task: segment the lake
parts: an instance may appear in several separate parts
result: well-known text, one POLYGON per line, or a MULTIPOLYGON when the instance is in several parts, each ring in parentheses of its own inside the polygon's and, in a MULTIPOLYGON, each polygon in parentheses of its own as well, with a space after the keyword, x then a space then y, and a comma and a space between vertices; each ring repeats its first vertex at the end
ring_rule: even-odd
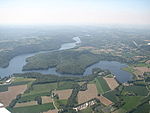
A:
MULTIPOLYGON (((41 52, 35 53, 22 55, 14 57, 10 62, 8 67, 6 68, 0 68, 0 76, 2 77, 12 75, 13 73, 17 73, 32 72, 39 72, 45 74, 55 74, 61 76, 65 75, 63 74, 61 74, 55 71, 57 70, 54 68, 50 68, 47 70, 38 70, 26 71, 22 71, 22 67, 26 64, 26 58, 33 56, 37 54, 46 52, 48 51, 43 51, 45 52, 41 52)), ((83 76, 88 75, 92 73, 92 69, 98 67, 102 69, 107 69, 111 71, 116 77, 119 82, 123 83, 124 82, 128 82, 126 81, 132 80, 133 75, 130 73, 126 71, 120 70, 123 68, 128 66, 125 64, 120 63, 115 61, 101 61, 97 63, 92 65, 87 68, 86 69, 83 75, 76 75, 79 76, 83 76)), ((70 49, 76 47, 79 43, 80 45, 81 41, 79 37, 73 37, 73 40, 76 42, 62 44, 60 48, 61 49, 55 50, 53 50, 50 52, 54 51, 58 51, 70 49)), ((68 75, 70 75, 69 73, 68 75)))
MULTIPOLYGON (((34 53, 21 55, 17 56, 10 60, 12 61, 9 62, 9 66, 5 68, 0 68, 0 76, 3 77, 11 75, 14 73, 22 73, 25 71, 22 71, 23 66, 26 64, 26 58, 33 56, 40 53, 49 52, 47 51, 41 51, 43 52, 38 52, 34 53)), ((51 52, 56 51, 58 51, 70 49, 76 47, 79 43, 80 45, 81 41, 79 37, 73 37, 73 40, 76 42, 62 44, 60 48, 61 49, 56 50, 52 50, 51 52)), ((41 73, 43 72, 42 70, 41 73)))

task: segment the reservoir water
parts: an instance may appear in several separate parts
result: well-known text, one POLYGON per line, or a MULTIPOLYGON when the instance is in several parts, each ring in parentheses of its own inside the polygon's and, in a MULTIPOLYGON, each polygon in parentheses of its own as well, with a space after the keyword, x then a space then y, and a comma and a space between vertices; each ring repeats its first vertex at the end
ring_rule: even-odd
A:
MULTIPOLYGON (((11 60, 9 63, 9 66, 5 68, 0 68, 0 77, 3 77, 11 75, 14 73, 22 73, 25 71, 22 71, 23 66, 26 64, 26 58, 33 56, 37 54, 46 52, 48 51, 44 51, 35 53, 20 55, 15 57, 12 59, 11 60)), ((54 51, 65 50, 70 49, 76 47, 80 42, 81 44, 81 41, 79 37, 73 37, 73 40, 76 42, 62 44, 59 50, 51 50, 54 51)), ((42 70, 41 73, 43 72, 42 70)))
MULTIPOLYGON (((33 56, 40 53, 44 53, 43 52, 39 52, 37 53, 27 54, 14 57, 10 62, 8 67, 6 68, 0 68, 0 76, 2 77, 12 75, 13 73, 17 73, 32 72, 39 72, 45 74, 55 74, 61 76, 65 75, 63 74, 61 74, 55 71, 57 70, 54 68, 50 68, 47 70, 38 70, 26 71, 22 71, 22 67, 26 64, 26 58, 33 56)), ((130 73, 122 70, 120 69, 128 66, 125 64, 120 63, 115 61, 101 61, 97 63, 92 65, 87 68, 86 69, 83 75, 78 75, 80 76, 87 75, 91 74, 93 68, 99 67, 99 68, 103 69, 107 69, 111 71, 116 77, 119 82, 123 83, 124 82, 128 82, 126 81, 132 80, 133 75, 130 73)), ((79 43, 80 45, 81 41, 79 37, 75 37, 72 39, 76 42, 62 44, 60 48, 61 49, 55 50, 52 51, 58 51, 70 49, 76 47, 79 43)))

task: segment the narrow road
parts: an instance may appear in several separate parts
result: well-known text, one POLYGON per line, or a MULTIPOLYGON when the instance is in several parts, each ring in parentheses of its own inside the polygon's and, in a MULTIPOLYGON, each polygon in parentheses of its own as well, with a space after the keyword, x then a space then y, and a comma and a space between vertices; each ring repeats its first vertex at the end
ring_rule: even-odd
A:
POLYGON ((52 99, 53 104, 54 108, 58 111, 57 112, 59 111, 56 105, 55 106, 55 102, 53 98, 52 99))

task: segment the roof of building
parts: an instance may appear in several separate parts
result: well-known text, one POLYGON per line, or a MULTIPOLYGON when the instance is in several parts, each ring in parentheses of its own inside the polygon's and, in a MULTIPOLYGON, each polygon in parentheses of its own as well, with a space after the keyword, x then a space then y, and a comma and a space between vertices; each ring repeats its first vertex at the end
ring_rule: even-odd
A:
POLYGON ((0 113, 12 113, 10 112, 6 109, 7 108, 2 107, 1 109, 0 107, 0 113))

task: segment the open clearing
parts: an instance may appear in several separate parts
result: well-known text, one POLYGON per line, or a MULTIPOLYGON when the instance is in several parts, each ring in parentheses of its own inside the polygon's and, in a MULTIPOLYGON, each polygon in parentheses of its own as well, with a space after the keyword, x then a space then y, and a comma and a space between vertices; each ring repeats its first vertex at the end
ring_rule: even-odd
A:
POLYGON ((37 102, 35 101, 32 101, 23 103, 18 103, 14 106, 17 107, 21 107, 28 106, 37 105, 37 102))
POLYGON ((68 99, 70 96, 72 92, 72 89, 68 89, 66 90, 59 90, 53 91, 53 93, 58 94, 60 100, 63 99, 61 100, 65 99, 68 99))
POLYGON ((52 101, 52 100, 50 96, 42 96, 41 99, 42 97, 42 102, 43 104, 47 103, 51 103, 52 101))
POLYGON ((8 87, 8 91, 2 92, 0 92, 0 102, 4 104, 5 107, 9 105, 10 102, 14 99, 15 99, 18 94, 22 94, 27 88, 27 85, 17 85, 19 86, 14 86, 8 87))
POLYGON ((112 90, 113 90, 120 85, 118 83, 114 78, 109 78, 105 77, 104 78, 106 81, 108 85, 111 89, 112 90))
POLYGON ((78 103, 80 104, 85 102, 91 99, 96 98, 98 93, 97 94, 97 89, 95 84, 88 84, 87 86, 87 90, 85 91, 79 91, 78 96, 78 103))

